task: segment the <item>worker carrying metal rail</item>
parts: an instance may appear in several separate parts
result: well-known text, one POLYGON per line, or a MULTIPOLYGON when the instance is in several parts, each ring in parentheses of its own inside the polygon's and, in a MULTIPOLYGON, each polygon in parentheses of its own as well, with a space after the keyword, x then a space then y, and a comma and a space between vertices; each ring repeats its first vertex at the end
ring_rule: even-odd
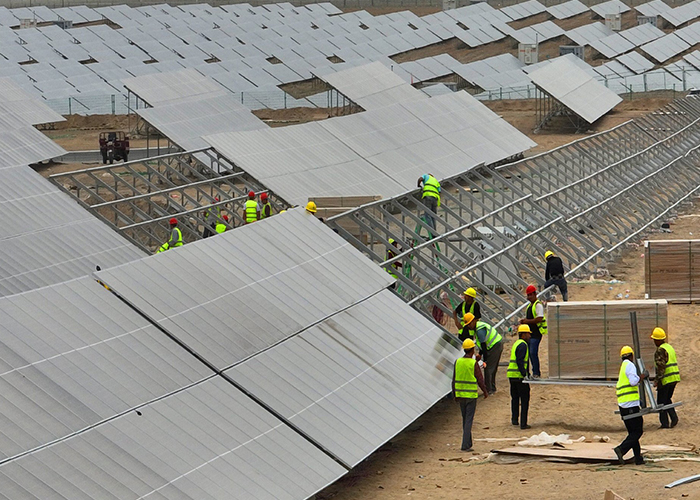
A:
POLYGON ((463 321, 466 325, 464 331, 474 332, 474 339, 484 362, 485 384, 489 395, 496 393, 496 375, 503 349, 503 338, 493 326, 485 322, 478 320, 472 313, 466 313, 463 317, 463 321))
POLYGON ((179 247, 183 245, 183 238, 181 230, 177 227, 178 223, 177 218, 172 218, 169 220, 170 232, 170 236, 168 240, 160 247, 156 253, 162 252, 174 247, 179 247))
MULTIPOLYGON (((387 272, 393 277, 398 280, 398 271, 403 267, 401 262, 395 261, 397 262, 392 263, 388 269, 387 267, 387 272)), ((392 249, 387 249, 386 254, 386 261, 396 257, 397 253, 392 249)), ((399 252, 401 251, 397 242, 393 238, 389 238, 389 243, 399 252)), ((396 289, 398 285, 398 281, 397 281, 389 288, 396 289)))
POLYGON ((529 303, 526 309, 526 318, 520 320, 520 324, 525 324, 529 326, 531 331, 531 336, 529 342, 529 355, 532 362, 533 378, 540 378, 541 375, 539 357, 539 346, 543 335, 547 333, 547 323, 544 311, 544 305, 537 299, 537 290, 535 286, 529 285, 526 289, 526 293, 529 303))
POLYGON ((551 250, 547 250, 544 255, 546 263, 545 276, 545 282, 544 287, 546 288, 554 284, 556 284, 562 296, 564 302, 568 301, 568 290, 564 270, 563 263, 560 257, 556 256, 551 250))
POLYGON ((272 210, 268 195, 267 193, 263 192, 260 196, 260 200, 262 205, 260 212, 260 218, 261 220, 268 217, 272 216, 272 210))
POLYGON ((621 363, 616 389, 617 396, 620 413, 628 434, 621 444, 613 449, 620 464, 624 464, 624 455, 632 448, 637 466, 645 463, 642 454, 639 440, 643 434, 643 417, 640 412, 640 405, 639 384, 645 378, 645 374, 638 374, 637 369, 633 362, 634 358, 633 349, 629 346, 623 346, 620 351, 621 363), (637 418, 624 419, 624 416, 640 413, 637 418))
POLYGON ((522 381, 529 376, 529 354, 528 343, 531 334, 530 327, 525 324, 521 324, 518 328, 519 339, 513 344, 509 364, 507 370, 507 375, 510 384, 511 406, 511 423, 516 426, 520 425, 520 429, 528 429, 532 427, 527 424, 530 398, 530 385, 522 381))
POLYGON ((427 173, 418 178, 417 185, 420 189, 422 183, 422 188, 421 201, 431 213, 425 210, 424 215, 425 222, 434 230, 436 229, 434 216, 431 214, 436 212, 441 203, 441 187, 439 182, 431 173, 427 173))
POLYGON ((224 232, 228 229, 228 227, 226 223, 228 223, 229 219, 227 215, 223 215, 222 220, 223 218, 223 222, 219 221, 216 225, 215 229, 217 234, 220 234, 224 232))
MULTIPOLYGON (((667 336, 665 331, 661 327, 656 327, 651 336, 657 348, 654 355, 656 374, 654 385, 657 390, 657 405, 664 405, 672 404, 672 399, 675 388, 677 384, 681 380, 675 349, 667 343, 667 336)), ((675 427, 678 423, 678 419, 675 408, 659 411, 661 428, 670 428, 675 427)))
POLYGON ((260 213, 258 208, 258 204, 255 200, 255 194, 252 190, 248 194, 248 199, 245 203, 244 215, 244 219, 247 224, 257 221, 260 217, 260 213))
POLYGON ((483 378, 481 370, 474 356, 475 352, 475 343, 471 339, 467 339, 463 342, 464 356, 455 361, 452 386, 452 392, 455 400, 459 402, 463 421, 463 437, 461 447, 461 451, 472 451, 472 427, 478 395, 478 388, 481 388, 485 399, 489 396, 483 378))
POLYGON ((468 313, 472 314, 476 320, 481 320, 480 304, 476 301, 477 293, 475 289, 470 287, 463 294, 463 302, 461 303, 454 309, 453 314, 455 325, 459 331, 459 337, 462 341, 469 337, 469 333, 463 331, 465 326, 463 319, 464 315, 468 313))

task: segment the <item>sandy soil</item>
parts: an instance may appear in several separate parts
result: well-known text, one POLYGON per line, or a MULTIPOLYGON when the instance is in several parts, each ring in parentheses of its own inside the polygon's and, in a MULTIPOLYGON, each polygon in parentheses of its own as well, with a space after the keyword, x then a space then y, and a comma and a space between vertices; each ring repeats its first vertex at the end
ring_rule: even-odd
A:
MULTIPOLYGON (((627 499, 642 500, 700 498, 700 482, 665 490, 664 485, 674 480, 699 473, 697 462, 664 462, 642 466, 604 467, 595 465, 534 462, 515 465, 499 465, 482 460, 469 463, 464 462, 474 456, 484 456, 501 443, 475 442, 474 453, 460 452, 461 420, 458 407, 452 400, 443 400, 408 429, 382 448, 345 477, 318 495, 318 499, 350 500, 371 499, 395 500, 409 496, 424 499, 458 499, 480 497, 505 500, 548 499, 602 500, 606 489, 613 490, 627 499)), ((505 371, 502 367, 498 374, 498 392, 487 400, 479 399, 473 430, 475 438, 497 438, 529 436, 545 431, 551 434, 567 433, 573 437, 607 435, 614 442, 620 442, 625 434, 622 422, 613 412, 617 407, 613 389, 590 387, 554 387, 534 386, 531 392, 530 422, 532 429, 525 432, 510 425, 510 401, 505 371)), ((678 354, 683 380, 677 388, 675 400, 685 402, 679 411, 680 423, 675 429, 659 430, 656 416, 646 417, 642 444, 700 445, 699 381, 700 365, 692 362, 700 351, 700 343, 694 330, 697 326, 700 305, 671 305, 669 312, 669 336, 678 354)), ((630 298, 644 298, 643 259, 638 248, 633 248, 610 269, 613 275, 625 283, 617 285, 597 284, 570 284, 571 300, 612 300, 617 293, 630 289, 630 298)), ((652 239, 686 238, 700 231, 700 217, 678 218, 671 234, 653 234, 652 239)), ((547 360, 545 344, 540 359, 547 360)), ((700 205, 696 205, 692 213, 700 213, 700 205)), ((509 338, 507 346, 508 353, 513 342, 509 338)))

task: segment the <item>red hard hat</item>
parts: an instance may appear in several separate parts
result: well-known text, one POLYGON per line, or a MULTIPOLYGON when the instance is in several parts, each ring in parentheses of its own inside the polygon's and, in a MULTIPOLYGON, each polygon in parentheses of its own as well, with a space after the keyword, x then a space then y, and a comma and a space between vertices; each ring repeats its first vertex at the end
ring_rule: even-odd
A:
POLYGON ((251 190, 248 194, 249 199, 250 198, 254 198, 255 197, 255 193, 252 191, 251 190))
POLYGON ((268 194, 266 193, 262 193, 260 197, 262 201, 263 200, 266 200, 268 198, 268 194))
POLYGON ((216 202, 219 202, 220 201, 220 197, 218 196, 216 196, 215 199, 216 202))
POLYGON ((526 294, 536 293, 537 290, 535 286, 531 285, 529 285, 526 289, 526 294))
POLYGON ((176 218, 171 218, 169 221, 170 225, 176 225, 178 222, 176 218))
POLYGON ((229 218, 228 215, 223 215, 223 220, 227 222, 228 222, 229 218))

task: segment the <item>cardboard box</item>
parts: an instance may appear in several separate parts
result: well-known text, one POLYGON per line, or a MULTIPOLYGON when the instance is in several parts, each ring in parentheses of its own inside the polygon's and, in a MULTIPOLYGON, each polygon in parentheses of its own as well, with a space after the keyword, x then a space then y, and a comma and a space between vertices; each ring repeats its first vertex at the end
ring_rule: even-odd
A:
POLYGON ((647 298, 658 299, 664 299, 671 302, 689 302, 700 299, 700 240, 661 240, 657 241, 645 241, 644 247, 645 269, 645 292, 647 298))

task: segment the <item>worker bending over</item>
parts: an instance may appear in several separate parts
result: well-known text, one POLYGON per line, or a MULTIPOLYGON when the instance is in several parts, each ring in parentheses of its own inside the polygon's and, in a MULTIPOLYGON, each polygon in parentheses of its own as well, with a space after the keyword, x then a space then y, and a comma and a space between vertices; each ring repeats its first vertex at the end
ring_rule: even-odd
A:
POLYGON ((521 324, 518 328, 519 339, 513 345, 511 352, 510 360, 507 371, 507 375, 510 384, 511 406, 511 419, 512 425, 520 425, 520 429, 528 429, 532 426, 527 425, 530 395, 530 385, 522 381, 529 376, 529 354, 528 343, 531 334, 529 325, 521 324))
POLYGON ((258 204, 255 200, 255 194, 252 190, 248 194, 248 199, 245 203, 244 215, 244 219, 247 224, 257 221, 260 217, 260 213, 258 208, 258 204))
POLYGON ((455 398, 459 403, 463 420, 463 436, 461 450, 466 451, 472 451, 472 432, 471 432, 478 394, 477 387, 481 388, 485 398, 489 397, 485 386, 481 370, 474 356, 475 344, 470 338, 463 342, 464 356, 455 361, 452 386, 452 391, 455 398))
POLYGON ((220 234, 226 231, 228 227, 226 223, 228 223, 229 219, 227 215, 223 215, 222 220, 223 218, 223 223, 221 220, 216 223, 215 229, 217 234, 220 234))
POLYGON ((174 247, 179 247, 183 245, 183 239, 181 230, 177 227, 178 223, 177 218, 172 218, 169 220, 170 232, 170 236, 168 240, 160 247, 156 253, 162 252, 174 247))
MULTIPOLYGON (((665 332, 662 328, 658 327, 653 330, 651 337, 657 348, 654 355, 656 374, 654 385, 657 390, 657 404, 664 405, 672 404, 672 399, 675 388, 677 384, 681 379, 675 350, 666 342, 667 336, 665 332)), ((678 423, 678 419, 675 408, 671 408, 659 412, 661 428, 670 428, 675 427, 678 423)))
POLYGON ((464 315, 463 320, 466 325, 464 331, 474 332, 474 339, 484 362, 485 376, 485 384, 489 395, 496 393, 496 375, 503 349, 502 337, 494 327, 488 323, 477 320, 471 312, 464 315))
POLYGON ((455 325, 459 331, 459 337, 462 341, 469 337, 468 333, 463 331, 465 326, 463 320, 464 314, 471 313, 477 320, 481 320, 480 306, 476 299, 477 294, 475 289, 470 287, 463 294, 463 302, 461 303, 454 309, 453 314, 455 325))
POLYGON ((568 290, 562 260, 550 250, 545 252, 546 269, 545 272, 545 282, 544 287, 547 288, 552 285, 556 284, 562 296, 564 302, 568 301, 568 290))
POLYGON ((641 453, 641 448, 639 440, 643 434, 643 417, 640 413, 640 398, 638 385, 645 378, 645 374, 638 374, 637 369, 633 363, 634 355, 632 348, 624 345, 620 351, 621 363, 616 389, 617 396, 620 413, 628 434, 621 444, 613 449, 620 464, 624 464, 624 456, 631 448, 634 452, 635 464, 640 465, 645 463, 641 453), (637 418, 624 419, 624 416, 639 413, 637 418))
POLYGON ((526 293, 529 304, 526 310, 526 318, 520 320, 520 324, 525 324, 530 327, 531 335, 529 342, 529 355, 532 363, 533 373, 533 378, 540 378, 541 375, 539 357, 539 346, 544 334, 547 334, 547 324, 544 309, 544 305, 537 299, 537 290, 535 286, 529 285, 526 289, 526 293))
POLYGON ((418 178, 417 185, 420 189, 422 183, 421 201, 429 211, 424 211, 424 221, 435 231, 436 228, 434 216, 437 212, 438 207, 440 207, 441 197, 441 187, 439 182, 432 174, 428 173, 418 178))

